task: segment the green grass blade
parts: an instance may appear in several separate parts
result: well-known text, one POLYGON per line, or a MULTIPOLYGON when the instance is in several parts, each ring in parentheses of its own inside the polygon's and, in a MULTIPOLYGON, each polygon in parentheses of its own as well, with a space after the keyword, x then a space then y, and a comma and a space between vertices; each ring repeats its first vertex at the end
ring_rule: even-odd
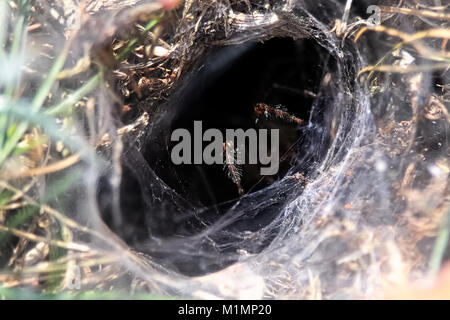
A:
POLYGON ((0 65, 6 54, 5 50, 7 35, 8 28, 9 22, 8 24, 9 12, 9 6, 7 0, 0 0, 0 65))
POLYGON ((65 99, 57 105, 50 107, 45 110, 45 114, 50 115, 55 115, 64 112, 81 100, 84 97, 91 92, 97 87, 101 80, 102 76, 101 72, 100 72, 90 79, 87 83, 71 94, 65 99))
POLYGON ((438 273, 442 264, 443 259, 449 242, 450 234, 450 208, 446 214, 444 218, 438 235, 436 239, 435 245, 431 257, 429 267, 429 276, 435 277, 438 273))
MULTIPOLYGON (((64 145, 75 151, 79 152, 82 157, 89 157, 90 161, 96 159, 95 153, 89 144, 84 141, 81 137, 77 137, 72 135, 64 134, 59 125, 56 124, 55 119, 42 113, 36 112, 30 112, 30 108, 25 104, 17 103, 11 110, 0 109, 0 117, 6 113, 9 113, 10 115, 22 120, 23 122, 19 125, 22 127, 14 132, 15 138, 16 140, 17 136, 17 132, 27 128, 27 123, 30 123, 39 126, 45 130, 50 137, 62 141, 64 145)), ((8 149, 4 148, 0 150, 0 162, 5 160, 15 146, 15 145, 8 145, 8 149)), ((9 143, 13 139, 8 139, 9 143)), ((18 137, 20 140, 21 135, 18 137)))
POLYGON ((45 82, 41 85, 33 99, 31 107, 31 111, 34 112, 38 111, 42 106, 46 99, 50 91, 56 80, 59 73, 62 69, 66 60, 69 49, 69 41, 64 47, 60 54, 56 60, 53 64, 51 69, 44 81, 45 82))
MULTIPOLYGON (((28 111, 30 113, 34 113, 38 111, 41 107, 50 91, 56 79, 58 74, 63 67, 67 56, 69 46, 67 44, 62 52, 54 63, 49 73, 44 82, 39 89, 34 98, 28 111)), ((14 131, 12 135, 8 137, 3 147, 0 151, 0 164, 1 166, 8 156, 9 156, 16 146, 20 139, 26 131, 28 127, 28 122, 21 122, 14 131)), ((4 113, 0 118, 0 120, 8 118, 8 113, 4 113)), ((15 106, 8 108, 11 110, 15 108, 15 106)), ((0 128, 3 123, 0 121, 0 128)))
POLYGON ((153 19, 149 22, 147 24, 144 28, 139 37, 134 38, 130 40, 126 47, 116 58, 116 59, 120 61, 126 58, 131 52, 134 48, 139 42, 145 34, 153 28, 159 22, 160 18, 161 17, 158 17, 153 19))
MULTIPOLYGON (((27 32, 26 31, 26 23, 28 16, 28 5, 27 1, 19 1, 19 13, 14 29, 13 39, 10 50, 9 55, 9 61, 16 61, 16 63, 20 63, 23 59, 24 51, 24 44, 26 41, 27 32)), ((8 107, 14 99, 13 95, 16 88, 20 82, 20 68, 17 68, 18 76, 12 75, 11 79, 5 84, 5 88, 3 94, 4 100, 8 103, 8 107)), ((6 138, 6 133, 9 120, 8 117, 8 113, 0 117, 0 146, 3 146, 4 142, 6 138)))

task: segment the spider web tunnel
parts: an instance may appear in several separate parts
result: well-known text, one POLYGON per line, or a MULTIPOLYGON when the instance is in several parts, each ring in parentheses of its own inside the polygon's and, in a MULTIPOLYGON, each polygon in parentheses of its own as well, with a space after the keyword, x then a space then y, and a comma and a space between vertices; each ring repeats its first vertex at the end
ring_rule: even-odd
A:
POLYGON ((302 191, 300 181, 289 177, 298 172, 305 176, 310 175, 311 164, 320 162, 326 151, 329 139, 331 118, 326 111, 326 98, 317 99, 316 93, 324 86, 322 82, 335 63, 328 53, 313 40, 284 38, 274 38, 264 42, 250 42, 213 49, 198 63, 167 102, 155 110, 144 142, 139 151, 135 146, 127 146, 123 156, 124 167, 121 190, 121 225, 116 225, 113 220, 108 188, 101 189, 99 197, 104 219, 114 232, 134 248, 151 256, 163 265, 187 275, 199 275, 219 270, 237 261, 237 251, 242 250, 256 254, 269 244, 277 232, 277 227, 270 224, 285 205, 302 191), (169 155, 174 144, 170 139, 173 130, 183 127, 192 133, 195 120, 202 120, 203 132, 209 128, 218 128, 225 134, 225 129, 276 128, 280 130, 280 166, 277 176, 260 176, 259 165, 242 165, 242 184, 245 194, 239 197, 236 186, 228 177, 222 165, 174 165, 169 155), (304 126, 289 123, 281 119, 260 117, 258 123, 253 108, 259 101, 271 106, 281 105, 289 113, 306 121, 304 126), (264 233, 250 241, 246 237, 251 233, 258 235, 258 230, 265 229, 264 233))

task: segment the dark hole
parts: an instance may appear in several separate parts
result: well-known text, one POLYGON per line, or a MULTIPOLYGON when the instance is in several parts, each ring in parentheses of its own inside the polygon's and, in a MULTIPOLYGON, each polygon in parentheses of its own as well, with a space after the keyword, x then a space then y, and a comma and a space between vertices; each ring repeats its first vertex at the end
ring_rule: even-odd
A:
MULTIPOLYGON (((276 38, 262 43, 247 43, 214 49, 195 67, 189 76, 182 79, 182 83, 166 104, 159 106, 152 118, 147 139, 139 152, 131 146, 124 152, 123 161, 124 167, 121 190, 122 221, 120 226, 114 225, 111 211, 110 197, 103 188, 100 197, 107 204, 103 208, 106 223, 130 245, 149 254, 175 269, 189 275, 204 274, 224 267, 234 261, 221 261, 221 252, 235 252, 240 246, 232 243, 235 232, 257 231, 270 223, 279 212, 286 198, 270 196, 275 192, 279 195, 284 191, 273 190, 272 186, 289 172, 293 173, 298 167, 298 156, 310 130, 306 130, 314 99, 320 85, 328 55, 317 43, 309 40, 293 40, 289 38, 276 38), (236 184, 229 178, 222 165, 190 164, 175 165, 171 159, 170 154, 175 142, 171 142, 171 134, 175 129, 184 128, 192 133, 194 121, 202 121, 203 133, 209 128, 224 129, 279 129, 280 137, 279 145, 280 164, 278 174, 271 176, 260 176, 260 165, 242 165, 242 185, 245 195, 240 197, 236 184), (246 202, 246 210, 252 210, 250 214, 241 214, 239 218, 221 228, 221 236, 208 235, 218 245, 211 248, 204 244, 200 249, 189 243, 190 236, 195 236, 230 212, 231 207, 246 202), (260 115, 257 122, 254 107, 258 102, 273 107, 280 106, 284 111, 305 121, 302 125, 272 116, 260 115), (263 209, 253 210, 259 203, 267 203, 263 209), (258 190, 265 190, 253 197, 258 190), (175 246, 174 239, 181 239, 175 246), (162 180, 168 188, 161 185, 162 180)), ((256 252, 269 244, 272 238, 266 237, 248 251, 256 252)), ((316 121, 315 128, 321 125, 316 121)))
MULTIPOLYGON (((277 175, 269 176, 260 176, 260 165, 242 165, 242 187, 246 193, 262 189, 285 175, 291 165, 291 161, 295 155, 295 144, 301 133, 301 129, 298 125, 271 115, 267 118, 262 115, 258 119, 253 107, 258 103, 264 103, 271 107, 281 106, 287 113, 304 120, 306 125, 313 100, 313 94, 317 89, 322 70, 319 52, 309 41, 296 41, 286 38, 278 38, 262 43, 249 43, 217 49, 199 66, 200 70, 188 80, 188 85, 176 95, 169 106, 176 113, 170 126, 172 131, 178 128, 184 128, 190 131, 192 138, 194 121, 202 121, 203 132, 210 128, 217 128, 225 135, 225 129, 279 129, 280 139, 280 167, 277 175)), ((222 165, 197 165, 191 164, 173 165, 169 157, 170 150, 177 142, 166 141, 169 148, 162 153, 151 149, 147 157, 151 166, 164 181, 181 195, 197 206, 209 206, 235 199, 239 196, 237 187, 228 176, 226 171, 222 165)))

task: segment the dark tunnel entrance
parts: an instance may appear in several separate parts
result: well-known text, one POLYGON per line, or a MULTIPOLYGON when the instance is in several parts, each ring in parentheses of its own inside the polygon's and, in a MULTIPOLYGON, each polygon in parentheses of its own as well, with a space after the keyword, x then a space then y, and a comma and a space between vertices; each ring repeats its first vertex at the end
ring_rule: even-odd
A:
MULTIPOLYGON (((231 235, 236 232, 256 232, 270 223, 279 213, 289 195, 289 190, 274 190, 283 187, 276 184, 288 173, 296 173, 302 147, 311 131, 308 127, 314 100, 329 62, 329 54, 315 42, 307 39, 276 38, 262 43, 253 42, 217 48, 211 51, 182 82, 166 104, 161 105, 153 123, 152 131, 140 152, 124 151, 124 167, 121 189, 122 224, 119 228, 112 223, 111 205, 104 189, 100 194, 103 215, 106 222, 115 232, 131 246, 150 255, 161 263, 187 275, 198 275, 218 270, 234 262, 232 257, 223 262, 219 256, 224 252, 234 252, 240 248, 231 235), (241 184, 244 194, 240 195, 235 182, 231 180, 223 165, 191 164, 175 165, 170 156, 175 143, 171 141, 171 132, 182 127, 193 135, 194 121, 202 121, 203 132, 213 127, 224 133, 226 129, 279 129, 279 169, 276 175, 264 176, 260 174, 261 165, 243 164, 241 184), (218 232, 206 235, 215 246, 194 244, 202 233, 219 222, 218 232), (285 113, 259 114, 254 111, 258 102, 285 113), (305 121, 301 124, 287 119, 286 114, 305 121), (179 256, 173 252, 174 245, 180 252, 179 256), (232 217, 236 209, 241 213, 232 217), (224 224, 225 217, 231 218, 224 224)), ((259 239, 251 251, 257 252, 267 246, 276 233, 275 228, 269 237, 259 239)), ((316 120, 315 128, 320 127, 316 120)))
MULTIPOLYGON (((278 174, 271 176, 260 176, 260 165, 245 164, 241 166, 242 174, 242 188, 245 193, 260 190, 284 176, 289 169, 296 152, 295 144, 302 134, 302 126, 276 115, 271 114, 266 117, 255 112, 254 107, 259 103, 263 103, 271 108, 282 110, 288 114, 304 120, 303 126, 307 125, 315 93, 318 88, 323 67, 321 59, 323 52, 311 41, 305 40, 297 41, 287 38, 276 38, 263 43, 248 43, 221 48, 216 50, 199 66, 199 70, 188 79, 187 83, 174 97, 169 106, 169 110, 175 110, 175 115, 169 129, 186 128, 193 136, 194 121, 202 121, 203 132, 211 128, 219 129, 225 135, 225 129, 270 129, 279 129, 280 140, 279 145, 280 164, 278 174)), ((222 165, 198 165, 192 164, 172 165, 169 153, 176 142, 166 141, 168 148, 163 155, 150 149, 146 157, 158 176, 181 195, 197 206, 209 206, 236 199, 239 195, 237 188, 222 165)), ((202 143, 204 147, 209 143, 202 143)))

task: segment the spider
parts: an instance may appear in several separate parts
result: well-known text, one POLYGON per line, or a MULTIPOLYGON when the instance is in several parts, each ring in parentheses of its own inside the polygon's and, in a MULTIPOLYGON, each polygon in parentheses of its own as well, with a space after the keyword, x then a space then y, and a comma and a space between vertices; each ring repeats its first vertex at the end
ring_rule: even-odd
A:
POLYGON ((268 104, 261 103, 257 103, 254 108, 254 110, 257 116, 256 122, 258 122, 259 118, 260 115, 264 115, 267 119, 268 118, 272 115, 287 122, 291 122, 299 124, 303 124, 304 122, 303 120, 294 116, 290 114, 285 110, 279 106, 273 107, 266 105, 268 104))
MULTIPOLYGON (((242 168, 237 164, 236 157, 239 150, 236 150, 232 141, 227 141, 223 144, 224 160, 224 168, 227 172, 229 177, 236 186, 239 194, 241 197, 244 193, 241 183, 242 173, 242 168)), ((285 109, 281 108, 280 106, 272 107, 264 103, 257 103, 254 107, 254 111, 257 116, 256 123, 258 122, 260 116, 263 115, 267 118, 274 116, 279 119, 286 121, 286 122, 301 125, 305 123, 305 121, 288 113, 285 109)))
POLYGON ((224 164, 224 169, 228 172, 228 176, 236 186, 238 190, 239 195, 243 195, 244 193, 241 183, 242 171, 240 167, 236 162, 236 151, 234 147, 234 143, 231 141, 226 141, 223 145, 225 161, 224 164))

